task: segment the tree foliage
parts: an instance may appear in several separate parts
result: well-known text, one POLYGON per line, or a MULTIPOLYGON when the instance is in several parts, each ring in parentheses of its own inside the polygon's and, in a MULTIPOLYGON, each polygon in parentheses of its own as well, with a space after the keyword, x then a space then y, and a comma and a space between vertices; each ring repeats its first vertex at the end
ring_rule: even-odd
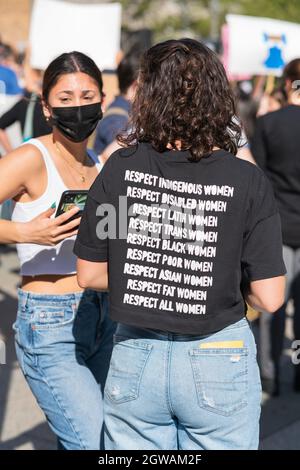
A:
POLYGON ((227 13, 233 13, 264 17, 274 18, 294 22, 300 22, 300 0, 119 0, 122 4, 124 13, 123 17, 125 26, 130 29, 135 29, 138 27, 148 27, 153 30, 157 37, 161 38, 166 37, 175 36, 183 32, 199 36, 208 36, 211 28, 212 5, 217 5, 217 11, 213 10, 213 14, 217 16, 217 22, 220 27, 224 22, 227 13), (177 7, 177 14, 163 15, 161 7, 167 3, 177 7))

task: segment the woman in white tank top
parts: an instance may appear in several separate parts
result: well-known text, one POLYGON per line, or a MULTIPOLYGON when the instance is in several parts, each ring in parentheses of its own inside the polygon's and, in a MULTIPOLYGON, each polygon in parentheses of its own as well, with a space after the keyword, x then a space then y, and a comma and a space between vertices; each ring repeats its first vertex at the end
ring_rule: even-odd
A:
POLYGON ((0 243, 16 243, 20 260, 22 281, 18 294, 19 299, 17 319, 15 325, 17 355, 24 375, 60 444, 64 449, 100 449, 103 419, 102 394, 110 358, 114 325, 107 317, 108 302, 106 294, 80 288, 76 276, 76 256, 72 253, 80 219, 70 220, 78 209, 74 209, 58 217, 54 217, 62 192, 68 189, 89 189, 101 169, 101 162, 87 148, 88 139, 102 116, 101 104, 103 100, 101 72, 90 58, 79 52, 64 53, 54 60, 45 71, 43 83, 43 107, 46 118, 53 127, 53 133, 27 142, 0 161, 0 202, 9 198, 13 199, 12 221, 0 220, 0 243))

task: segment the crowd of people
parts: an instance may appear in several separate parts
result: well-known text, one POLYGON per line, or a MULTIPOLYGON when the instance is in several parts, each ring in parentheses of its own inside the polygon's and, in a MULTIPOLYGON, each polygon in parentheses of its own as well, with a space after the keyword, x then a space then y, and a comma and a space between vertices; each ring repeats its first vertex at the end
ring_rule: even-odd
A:
MULTIPOLYGON (((91 57, 76 51, 63 53, 51 62, 45 71, 31 69, 27 55, 18 58, 10 46, 0 43, 0 79, 3 94, 15 97, 13 106, 0 115, 0 201, 3 213, 0 222, 0 244, 16 244, 20 265, 21 284, 18 293, 18 312, 14 326, 17 357, 24 375, 62 449, 162 449, 258 449, 261 389, 274 396, 280 394, 281 368, 287 306, 293 302, 294 337, 300 339, 300 214, 299 129, 300 97, 296 85, 300 79, 300 58, 286 65, 281 80, 266 94, 264 79, 230 83, 218 55, 197 40, 183 39, 161 42, 140 55, 126 53, 116 69, 120 93, 107 105, 101 72, 91 57), (64 191, 89 192, 83 213, 76 206, 58 216, 57 211, 64 191), (6 131, 15 121, 20 123, 23 144, 16 147, 6 131), (255 342, 249 311, 254 311, 260 334, 255 342), (11 214, 3 216, 8 200, 11 214), (125 208, 119 200, 127 199, 125 208)), ((294 365, 294 391, 300 392, 300 366, 294 365)))

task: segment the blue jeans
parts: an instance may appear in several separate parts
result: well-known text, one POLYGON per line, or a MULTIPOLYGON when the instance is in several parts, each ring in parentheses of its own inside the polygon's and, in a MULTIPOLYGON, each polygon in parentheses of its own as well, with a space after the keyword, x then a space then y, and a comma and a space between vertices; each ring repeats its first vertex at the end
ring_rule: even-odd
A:
POLYGON ((197 450, 258 449, 261 390, 259 371, 256 359, 256 346, 252 332, 246 319, 243 319, 210 336, 190 336, 136 328, 119 323, 114 339, 114 347, 105 388, 104 408, 105 412, 105 449, 110 450, 197 450))
POLYGON ((18 293, 19 299, 17 320, 15 324, 17 357, 25 377, 39 405, 44 412, 51 428, 56 435, 62 447, 66 449, 101 449, 103 440, 103 392, 111 355, 113 336, 115 325, 108 317, 108 294, 101 294, 91 290, 63 295, 53 295, 30 293, 19 289, 18 293))

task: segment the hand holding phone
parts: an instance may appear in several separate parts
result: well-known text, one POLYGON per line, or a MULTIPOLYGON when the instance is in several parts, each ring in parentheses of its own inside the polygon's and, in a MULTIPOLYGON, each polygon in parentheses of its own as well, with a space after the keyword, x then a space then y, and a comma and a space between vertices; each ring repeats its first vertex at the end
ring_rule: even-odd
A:
POLYGON ((77 235, 79 223, 80 223, 80 217, 78 217, 79 208, 75 205, 74 208, 54 218, 52 216, 55 210, 54 208, 50 208, 35 217, 30 221, 18 224, 18 228, 20 232, 20 237, 21 243, 33 243, 41 245, 54 246, 61 241, 72 236, 77 235))
POLYGON ((78 207, 78 212, 68 219, 68 223, 78 217, 81 217, 87 198, 88 190, 68 190, 63 192, 56 212, 55 217, 57 217, 67 212, 75 207, 78 207))

